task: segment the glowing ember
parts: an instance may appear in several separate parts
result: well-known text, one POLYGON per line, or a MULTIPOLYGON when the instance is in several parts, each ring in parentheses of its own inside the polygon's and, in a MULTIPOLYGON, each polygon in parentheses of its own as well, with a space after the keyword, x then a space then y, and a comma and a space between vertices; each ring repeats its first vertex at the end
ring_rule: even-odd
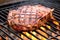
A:
POLYGON ((32 34, 36 35, 36 32, 32 32, 32 34))
POLYGON ((51 29, 51 26, 48 25, 47 28, 50 29, 51 29))
POLYGON ((43 30, 47 30, 43 27, 39 27, 43 30))
POLYGON ((33 36, 32 35, 32 40, 39 40, 37 39, 33 36))
POLYGON ((56 25, 58 25, 60 24, 56 21, 54 21, 52 22, 56 25))

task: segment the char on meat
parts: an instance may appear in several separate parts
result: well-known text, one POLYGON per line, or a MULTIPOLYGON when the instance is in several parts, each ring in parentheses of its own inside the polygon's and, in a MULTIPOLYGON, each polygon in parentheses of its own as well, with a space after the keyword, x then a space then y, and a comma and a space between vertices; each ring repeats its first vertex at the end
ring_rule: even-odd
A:
MULTIPOLYGON (((34 30, 40 27, 41 26, 46 26, 45 23, 49 20, 51 19, 52 15, 53 9, 43 6, 39 4, 40 5, 25 5, 20 7, 19 6, 17 10, 10 10, 8 16, 8 23, 10 26, 11 27, 15 30, 18 31, 29 31, 34 30)), ((53 18, 52 17, 52 19, 53 19, 53 18)))

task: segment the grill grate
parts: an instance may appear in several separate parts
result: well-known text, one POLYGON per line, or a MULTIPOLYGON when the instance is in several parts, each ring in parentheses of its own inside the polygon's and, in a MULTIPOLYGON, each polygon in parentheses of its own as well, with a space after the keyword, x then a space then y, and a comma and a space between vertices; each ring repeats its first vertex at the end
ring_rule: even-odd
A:
MULTIPOLYGON (((0 9, 0 24, 2 27, 1 29, 0 27, 0 32, 3 32, 3 34, 0 33, 0 35, 3 39, 7 39, 5 37, 7 35, 9 39, 10 37, 10 40, 15 40, 19 39, 23 40, 24 39, 20 36, 22 35, 26 37, 27 39, 32 40, 32 38, 27 35, 23 32, 18 33, 14 32, 11 28, 10 30, 9 27, 6 22, 7 20, 7 16, 10 9, 13 9, 18 7, 19 6, 21 5, 19 4, 23 5, 21 4, 25 2, 20 2, 18 3, 12 4, 7 6, 0 9), (3 36, 4 34, 5 36, 3 36), (7 30, 7 31, 6 32, 6 30, 7 30), (11 36, 12 35, 14 36, 11 36)), ((40 28, 31 32, 28 32, 27 31, 28 34, 33 36, 34 37, 39 40, 41 40, 41 38, 40 38, 34 34, 32 32, 34 32, 40 36, 41 36, 47 39, 48 40, 53 40, 51 39, 60 40, 60 39, 56 37, 60 36, 59 31, 60 33, 60 30, 56 29, 56 25, 54 23, 50 22, 48 22, 47 25, 51 26, 51 29, 47 28, 49 27, 42 27, 47 30, 46 31, 40 28), (47 37, 44 35, 40 33, 40 31, 45 33, 50 37, 47 37), (52 34, 53 32, 54 36, 52 34), (53 29, 52 30, 52 28, 53 28, 53 29), (58 32, 55 32, 56 31, 58 32)), ((60 17, 59 19, 60 15, 60 9, 55 9, 54 13, 53 14, 56 19, 60 22, 60 17)), ((43 3, 43 2, 42 1, 42 3, 43 3)))

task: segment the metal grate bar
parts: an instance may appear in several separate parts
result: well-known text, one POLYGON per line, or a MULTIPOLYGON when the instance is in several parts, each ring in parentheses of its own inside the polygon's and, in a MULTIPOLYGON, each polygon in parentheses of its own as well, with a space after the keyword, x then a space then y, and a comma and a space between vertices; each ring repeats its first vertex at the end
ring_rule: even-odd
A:
POLYGON ((40 39, 30 32, 27 32, 39 40, 42 40, 40 39))
POLYGON ((59 15, 58 17, 55 13, 54 17, 59 18, 60 21, 59 15))
POLYGON ((37 31, 35 29, 36 34, 37 33, 48 40, 52 40, 50 39, 49 39, 37 31))
MULTIPOLYGON (((1 23, 2 21, 4 24, 0 24, 1 25, 2 25, 2 27, 6 29, 10 32, 15 35, 22 40, 24 39, 20 37, 19 34, 18 35, 15 31, 14 33, 13 30, 8 28, 8 24, 5 23, 4 22, 6 21, 3 21, 8 19, 6 18, 10 9, 14 9, 18 7, 20 5, 22 5, 23 2, 20 2, 18 3, 14 5, 15 4, 11 5, 10 5, 6 7, 0 9, 1 16, 0 14, 0 17, 3 19, 0 19, 1 23), (21 3, 22 4, 20 4, 20 3, 21 3)), ((45 31, 40 28, 38 29, 45 33, 52 38, 48 38, 40 33, 36 30, 33 32, 35 32, 48 40, 51 40, 53 38, 57 40, 60 40, 60 39, 56 38, 59 36, 60 36, 60 34, 59 34, 52 29, 48 29, 47 27, 43 27, 46 29, 50 32, 56 34, 56 36, 51 36, 53 35, 49 34, 45 31)), ((60 20, 60 9, 56 9, 54 12, 54 14, 53 14, 55 18, 58 18, 56 19, 60 20)), ((49 22, 49 23, 46 24, 52 26, 50 27, 56 29, 59 33, 60 31, 60 30, 57 29, 54 24, 49 22)), ((32 39, 22 32, 19 32, 27 38, 31 40, 32 40, 32 39)), ((26 32, 33 36, 37 39, 40 40, 39 38, 30 32, 26 32)), ((0 29, 0 30, 10 37, 12 40, 12 37, 2 29, 0 29)), ((51 5, 52 3, 47 2, 49 3, 47 3, 45 4, 45 2, 43 3, 42 1, 41 4, 43 4, 49 6, 47 4, 51 5)), ((56 7, 57 7, 57 6, 56 5, 56 7)), ((14 39, 13 38, 13 40, 14 40, 14 39)))
POLYGON ((1 18, 0 21, 0 22, 4 22, 1 18))
POLYGON ((53 25, 51 25, 47 23, 47 25, 51 26, 52 28, 58 31, 60 31, 60 30, 56 29, 57 28, 53 25))
POLYGON ((8 30, 7 25, 3 25, 1 22, 0 26, 1 25, 6 29, 15 35, 22 40, 23 40, 21 37, 14 32, 12 32, 9 28, 8 30))
POLYGON ((60 30, 58 30, 55 26, 55 24, 50 21, 51 22, 47 23, 49 25, 53 28, 60 32, 60 30))
POLYGON ((60 22, 60 18, 54 15, 54 17, 58 19, 60 22))
POLYGON ((56 16, 59 16, 60 15, 60 11, 57 9, 55 9, 54 13, 55 13, 59 14, 56 16))
POLYGON ((0 16, 1 17, 5 20, 7 19, 1 15, 0 16))
POLYGON ((60 15, 56 13, 52 14, 57 16, 60 17, 60 15))
MULTIPOLYGON (((56 38, 54 39, 59 40, 55 37, 54 37, 41 29, 40 30, 44 32, 45 32, 45 33, 53 38, 56 38)), ((37 32, 37 31, 36 30, 36 32, 37 32)), ((39 34, 40 34, 40 33, 39 32, 39 34)))
MULTIPOLYGON (((10 5, 7 7, 1 8, 1 10, 4 9, 2 10, 7 9, 13 8, 20 5, 22 5, 20 4, 25 2, 25 1, 21 1, 23 2, 19 2, 14 5, 15 4, 10 5)), ((27 2, 28 1, 26 1, 26 2, 27 2)))
MULTIPOLYGON (((58 35, 59 36, 54 36, 56 37, 60 36, 58 35)), ((58 39, 60 40, 60 38, 58 39)))
POLYGON ((6 8, 1 8, 1 10, 13 8, 13 7, 17 5, 12 5, 14 6, 4 7, 6 8))
POLYGON ((59 14, 59 11, 55 10, 54 12, 59 14))
POLYGON ((22 32, 20 33, 22 34, 29 39, 32 40, 31 38, 30 38, 22 32))
POLYGON ((7 33, 2 29, 0 29, 0 30, 13 40, 15 39, 13 38, 7 33))
POLYGON ((54 10, 60 12, 60 11, 59 7, 57 10, 57 8, 54 10))
POLYGON ((53 14, 59 16, 60 14, 58 11, 54 11, 55 14, 53 14))
POLYGON ((1 11, 0 10, 1 15, 3 15, 7 17, 7 15, 1 11))
POLYGON ((55 36, 57 37, 60 36, 60 35, 55 36))
POLYGON ((48 27, 43 27, 50 31, 58 35, 60 34, 58 34, 54 31, 51 29, 46 28, 48 27))
POLYGON ((3 40, 7 40, 1 35, 0 36, 1 36, 3 40))

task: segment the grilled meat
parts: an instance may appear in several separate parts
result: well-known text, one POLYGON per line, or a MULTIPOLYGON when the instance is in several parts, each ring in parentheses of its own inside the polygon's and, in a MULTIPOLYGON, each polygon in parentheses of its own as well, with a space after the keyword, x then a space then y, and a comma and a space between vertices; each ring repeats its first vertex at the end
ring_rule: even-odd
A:
POLYGON ((52 15, 53 9, 48 8, 39 4, 40 5, 25 5, 20 7, 19 6, 17 10, 10 10, 8 16, 8 23, 14 30, 19 31, 29 31, 34 30, 40 27, 41 26, 46 26, 46 24, 45 23, 51 19, 54 19, 55 20, 53 16, 52 15))

